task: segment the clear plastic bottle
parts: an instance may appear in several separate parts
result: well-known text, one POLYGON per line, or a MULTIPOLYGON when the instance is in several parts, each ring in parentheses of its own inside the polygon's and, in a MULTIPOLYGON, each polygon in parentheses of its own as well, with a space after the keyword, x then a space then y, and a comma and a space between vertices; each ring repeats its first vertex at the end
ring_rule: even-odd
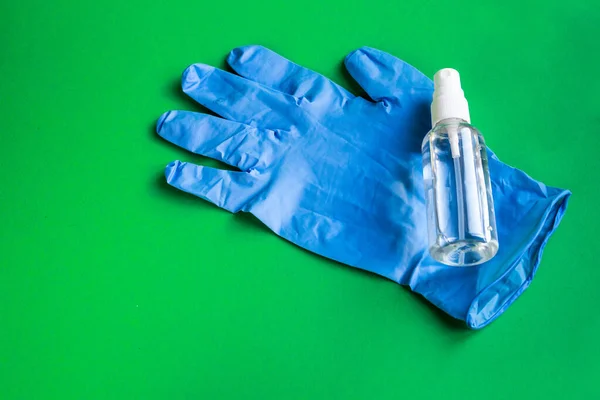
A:
POLYGON ((429 240, 429 250, 432 257, 442 263, 453 266, 468 266, 477 265, 489 260, 498 252, 498 241, 492 192, 487 159, 487 150, 483 137, 479 131, 469 124, 470 118, 467 103, 460 85, 460 78, 457 71, 450 69, 443 69, 434 76, 435 91, 432 106, 432 116, 433 128, 425 137, 422 146, 429 240))

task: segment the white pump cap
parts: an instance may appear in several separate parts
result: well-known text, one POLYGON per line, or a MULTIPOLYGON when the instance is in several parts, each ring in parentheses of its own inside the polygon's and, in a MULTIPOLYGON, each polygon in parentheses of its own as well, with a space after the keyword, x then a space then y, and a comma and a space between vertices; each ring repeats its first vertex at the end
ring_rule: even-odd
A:
POLYGON ((449 118, 458 118, 470 123, 470 118, 468 104, 461 86, 459 72, 450 68, 445 68, 437 72, 434 77, 434 86, 433 101, 431 105, 432 125, 433 127, 440 121, 449 118))

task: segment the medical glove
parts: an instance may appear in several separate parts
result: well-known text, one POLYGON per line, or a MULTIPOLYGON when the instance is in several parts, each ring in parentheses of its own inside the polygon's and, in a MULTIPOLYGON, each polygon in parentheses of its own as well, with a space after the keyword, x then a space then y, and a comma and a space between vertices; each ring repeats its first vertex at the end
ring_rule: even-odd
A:
POLYGON ((176 161, 166 166, 166 179, 170 185, 209 201, 228 211, 252 213, 275 233, 300 247, 333 260, 378 274, 410 288, 453 317, 463 321, 471 328, 481 328, 499 316, 529 285, 537 269, 544 246, 563 216, 570 193, 538 182, 519 170, 504 164, 490 150, 489 163, 497 220, 500 249, 493 259, 476 267, 464 268, 446 266, 431 259, 427 249, 427 226, 420 146, 425 134, 431 129, 430 110, 433 88, 432 81, 410 65, 384 52, 365 47, 350 53, 345 60, 345 67, 370 98, 356 96, 323 76, 297 65, 261 46, 234 48, 227 60, 236 75, 201 63, 192 65, 183 73, 182 86, 184 93, 221 117, 186 111, 171 111, 162 115, 157 124, 157 133, 165 139, 192 152, 216 159, 239 169, 230 171, 176 161))

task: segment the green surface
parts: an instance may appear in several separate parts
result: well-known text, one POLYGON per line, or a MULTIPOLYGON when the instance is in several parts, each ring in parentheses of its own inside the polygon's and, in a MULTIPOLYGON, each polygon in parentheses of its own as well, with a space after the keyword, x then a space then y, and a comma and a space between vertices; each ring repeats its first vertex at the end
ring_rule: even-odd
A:
POLYGON ((291 2, 121 1, 88 2, 35 0, 0 4, 0 96, 2 125, 0 159, 0 399, 416 399, 599 398, 600 354, 600 269, 595 242, 599 216, 599 113, 600 5, 594 0, 552 1, 464 2, 457 10, 450 1, 311 1, 291 2), (546 248, 538 274, 531 287, 501 318, 480 332, 465 331, 416 296, 389 281, 321 259, 281 240, 246 215, 232 215, 163 184, 162 168, 174 158, 207 163, 160 140, 152 131, 156 118, 167 109, 197 109, 177 88, 184 67, 196 61, 222 66, 229 49, 246 44, 262 44, 355 90, 340 63, 348 52, 363 45, 381 48, 411 63, 429 75, 448 65, 461 71, 474 122, 501 158, 547 184, 574 191, 565 218, 546 248), (456 18, 436 19, 434 12, 456 18))

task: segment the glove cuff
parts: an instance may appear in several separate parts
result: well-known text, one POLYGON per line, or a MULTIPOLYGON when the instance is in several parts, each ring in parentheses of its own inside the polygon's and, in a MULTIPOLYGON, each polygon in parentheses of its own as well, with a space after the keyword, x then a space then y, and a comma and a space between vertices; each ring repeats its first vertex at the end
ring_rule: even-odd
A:
POLYGON ((479 329, 487 325, 499 316, 521 295, 531 282, 539 265, 543 250, 547 242, 558 226, 565 212, 571 191, 555 189, 559 193, 549 197, 547 201, 537 206, 545 210, 537 228, 527 240, 525 249, 519 253, 520 257, 515 260, 502 276, 481 291, 470 305, 465 320, 469 328, 479 329))

